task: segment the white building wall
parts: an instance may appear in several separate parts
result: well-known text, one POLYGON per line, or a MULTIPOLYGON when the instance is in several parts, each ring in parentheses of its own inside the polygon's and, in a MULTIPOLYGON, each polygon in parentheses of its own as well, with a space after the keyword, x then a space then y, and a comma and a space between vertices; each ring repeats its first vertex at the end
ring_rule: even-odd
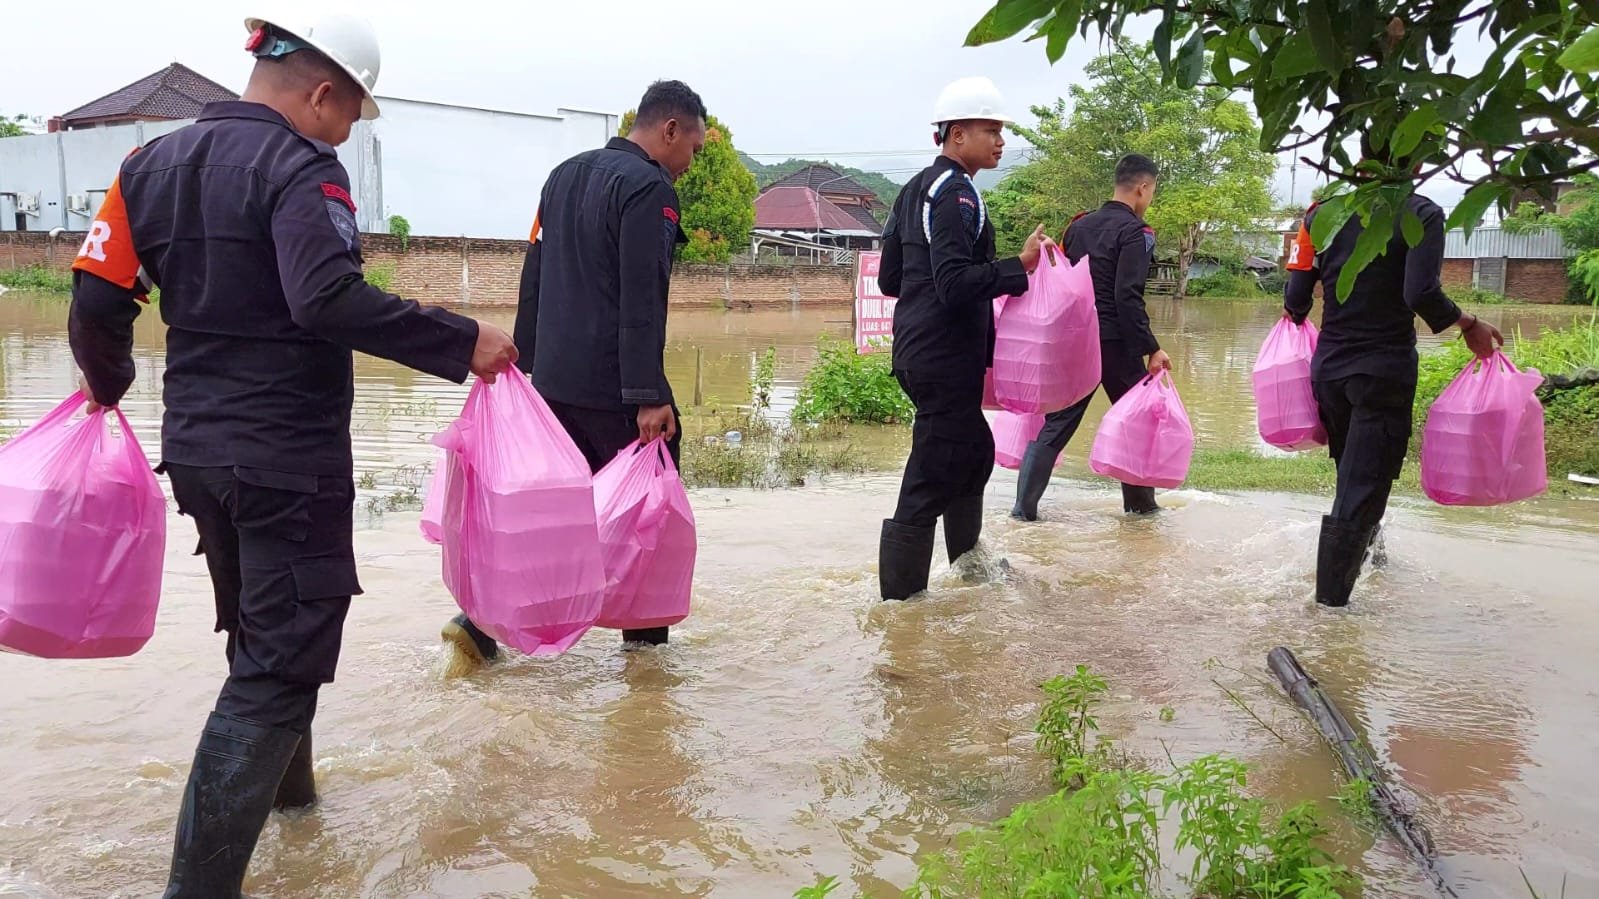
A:
MULTIPOLYGON (((367 231, 385 231, 387 215, 400 214, 409 220, 414 235, 526 238, 544 180, 555 165, 575 154, 598 147, 617 132, 618 116, 572 109, 550 117, 380 97, 383 116, 374 122, 360 122, 337 153, 349 173, 360 226, 367 231)), ((0 231, 16 229, 14 192, 39 196, 38 216, 27 219, 27 231, 47 231, 56 227, 79 231, 87 228, 121 162, 133 148, 191 123, 180 121, 106 127, 0 139, 0 231), (87 213, 68 213, 66 196, 87 196, 87 213)))
POLYGON ((399 215, 407 219, 414 234, 514 239, 527 237, 544 180, 556 165, 579 152, 601 146, 617 131, 618 116, 565 109, 557 116, 532 115, 392 98, 379 98, 383 116, 359 127, 370 134, 341 147, 340 157, 353 172, 374 154, 381 159, 381 212, 362 224, 370 230, 386 230, 386 216, 399 215))

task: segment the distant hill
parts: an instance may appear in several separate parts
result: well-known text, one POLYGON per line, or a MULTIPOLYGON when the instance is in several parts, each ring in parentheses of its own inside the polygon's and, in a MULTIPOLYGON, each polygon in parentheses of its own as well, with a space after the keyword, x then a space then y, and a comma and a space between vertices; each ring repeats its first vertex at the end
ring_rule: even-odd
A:
POLYGON ((840 165, 824 160, 793 159, 768 165, 756 161, 740 153, 740 158, 746 168, 754 174, 760 187, 764 188, 772 183, 813 164, 829 166, 843 175, 847 175, 874 193, 885 207, 891 206, 902 185, 882 174, 840 165))

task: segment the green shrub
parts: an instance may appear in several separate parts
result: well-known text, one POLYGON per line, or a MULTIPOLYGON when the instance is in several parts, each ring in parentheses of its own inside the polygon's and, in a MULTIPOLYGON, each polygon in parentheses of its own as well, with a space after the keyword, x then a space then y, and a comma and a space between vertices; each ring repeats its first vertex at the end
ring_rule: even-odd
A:
POLYGON ((10 289, 43 292, 70 293, 72 288, 72 276, 70 272, 61 272, 38 264, 15 269, 0 270, 0 285, 10 289))
POLYGON ((366 267, 364 273, 366 281, 373 286, 387 293, 393 293, 393 284, 396 273, 396 266, 392 263, 385 262, 371 265, 366 267))
POLYGON ((1187 292, 1189 296, 1202 297, 1257 298, 1267 295, 1260 282, 1253 274, 1246 272, 1232 272, 1222 271, 1189 280, 1187 292))
POLYGON ((1483 305, 1492 306, 1513 304, 1519 301, 1508 298, 1502 293, 1471 287, 1473 288, 1451 288, 1448 292, 1449 297, 1459 305, 1483 305))
POLYGON ((408 220, 403 216, 396 215, 388 217, 388 232, 399 240, 402 253, 408 252, 409 242, 411 235, 411 226, 408 220))
POLYGON ((1275 269, 1260 275, 1259 284, 1260 290, 1271 296, 1280 298, 1284 296, 1287 282, 1287 272, 1281 269, 1275 269))
POLYGON ((915 409, 892 374, 890 355, 886 352, 863 355, 857 353, 852 343, 824 337, 820 345, 820 357, 803 381, 793 415, 796 421, 821 422, 903 423, 912 420, 915 409))
POLYGON ((1090 712, 1107 690, 1105 682, 1080 665, 1072 677, 1057 677, 1044 686, 1048 697, 1037 724, 1040 748, 1051 755, 1059 782, 1077 787, 1019 807, 995 825, 963 833, 954 852, 924 859, 916 882, 903 894, 910 899, 952 899, 976 896, 997 899, 1067 896, 1089 899, 1146 899, 1163 896, 1160 826, 1176 810, 1176 849, 1193 855, 1186 880, 1194 895, 1223 899, 1337 899, 1345 890, 1358 895, 1359 881, 1318 845, 1326 833, 1308 802, 1274 815, 1269 803, 1246 794, 1247 765, 1211 754, 1159 774, 1134 770, 1110 760, 1090 712))

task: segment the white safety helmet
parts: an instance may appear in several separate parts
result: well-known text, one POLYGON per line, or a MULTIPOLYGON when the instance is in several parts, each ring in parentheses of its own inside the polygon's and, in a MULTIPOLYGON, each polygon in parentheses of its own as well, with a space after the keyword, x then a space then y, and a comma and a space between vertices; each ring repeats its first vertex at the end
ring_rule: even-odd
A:
POLYGON ((969 120, 995 121, 1004 124, 1014 123, 1014 119, 1006 115, 1004 99, 992 81, 985 77, 969 77, 954 81, 944 88, 935 104, 932 125, 939 126, 953 122, 969 120))
MULTIPOLYGON (((346 13, 326 12, 309 21, 287 26, 275 20, 256 17, 246 18, 245 23, 247 31, 253 33, 266 26, 296 38, 336 63, 360 86, 364 94, 361 119, 370 120, 379 117, 379 109, 373 93, 381 65, 379 44, 373 26, 366 19, 346 13)), ((248 46, 254 52, 256 46, 248 46)))

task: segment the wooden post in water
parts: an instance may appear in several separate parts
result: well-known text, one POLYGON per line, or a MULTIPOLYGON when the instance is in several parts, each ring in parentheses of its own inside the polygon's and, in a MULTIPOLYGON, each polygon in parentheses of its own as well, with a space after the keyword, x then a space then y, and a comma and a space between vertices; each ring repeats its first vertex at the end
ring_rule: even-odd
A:
POLYGON ((1437 867, 1434 844, 1426 828, 1414 819, 1388 785, 1387 778, 1338 708, 1300 664, 1290 650, 1279 646, 1269 652, 1267 662, 1269 668, 1293 701, 1304 710, 1341 761, 1350 779, 1366 781, 1374 809, 1404 848, 1420 866, 1434 887, 1445 897, 1459 897, 1437 867))
POLYGON ((695 408, 703 407, 704 401, 703 397, 704 389, 703 360, 704 356, 703 347, 695 346, 695 375, 693 404, 695 408))

